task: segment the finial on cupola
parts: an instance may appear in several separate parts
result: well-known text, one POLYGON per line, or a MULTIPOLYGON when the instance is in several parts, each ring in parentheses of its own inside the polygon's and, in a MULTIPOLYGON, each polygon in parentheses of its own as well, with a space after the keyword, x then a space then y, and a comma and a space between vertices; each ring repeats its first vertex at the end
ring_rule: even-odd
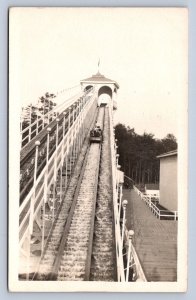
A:
POLYGON ((100 59, 99 57, 98 64, 98 74, 99 72, 100 60, 100 59))

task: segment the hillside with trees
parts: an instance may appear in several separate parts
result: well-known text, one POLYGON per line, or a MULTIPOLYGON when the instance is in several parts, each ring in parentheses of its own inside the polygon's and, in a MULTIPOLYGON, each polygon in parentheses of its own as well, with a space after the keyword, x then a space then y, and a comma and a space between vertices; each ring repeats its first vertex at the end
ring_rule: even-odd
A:
POLYGON ((121 170, 129 177, 133 179, 135 183, 139 184, 152 183, 157 183, 159 180, 159 165, 160 163, 156 156, 163 153, 177 149, 177 141, 174 135, 170 133, 162 139, 156 139, 152 133, 146 133, 146 132, 142 135, 137 134, 134 129, 119 123, 115 127, 115 134, 117 141, 119 157, 119 163, 121 166, 121 170))

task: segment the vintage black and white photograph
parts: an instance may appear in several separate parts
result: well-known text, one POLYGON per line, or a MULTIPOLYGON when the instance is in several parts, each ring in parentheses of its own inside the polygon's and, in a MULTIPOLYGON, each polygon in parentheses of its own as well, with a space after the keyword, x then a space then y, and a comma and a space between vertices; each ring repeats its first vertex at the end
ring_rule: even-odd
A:
POLYGON ((9 290, 14 291, 97 291, 136 292, 151 291, 170 292, 186 292, 187 279, 187 190, 188 66, 188 16, 186 8, 119 8, 12 7, 9 12, 9 275, 9 290))

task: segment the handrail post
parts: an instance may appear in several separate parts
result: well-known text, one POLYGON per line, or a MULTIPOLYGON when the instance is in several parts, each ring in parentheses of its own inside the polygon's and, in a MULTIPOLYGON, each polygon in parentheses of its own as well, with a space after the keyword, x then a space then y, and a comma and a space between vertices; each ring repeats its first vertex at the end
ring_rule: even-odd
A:
POLYGON ((36 126, 36 136, 38 133, 38 122, 39 124, 38 119, 38 115, 36 115, 37 119, 36 126))
MULTIPOLYGON (((46 170, 45 177, 45 181, 46 195, 48 192, 48 169, 49 153, 50 139, 50 135, 51 129, 49 126, 47 129, 47 141, 46 156, 46 170)), ((46 201, 47 203, 47 198, 46 201)))
POLYGON ((61 160, 60 175, 60 200, 59 201, 61 204, 62 200, 62 181, 63 177, 62 179, 63 175, 63 171, 62 173, 63 164, 62 166, 63 161, 61 156, 61 160))
POLYGON ((62 201, 62 191, 63 177, 62 179, 63 175, 63 169, 64 153, 64 143, 65 127, 65 117, 66 113, 64 110, 63 115, 63 135, 62 142, 61 157, 61 161, 60 176, 60 204, 62 201))
POLYGON ((41 247, 41 255, 42 255, 44 250, 45 236, 45 199, 43 199, 42 212, 42 232, 41 247))
POLYGON ((53 174, 54 178, 53 188, 52 195, 52 222, 54 222, 55 212, 54 214, 55 208, 55 197, 56 183, 56 179, 57 173, 56 175, 57 169, 57 155, 58 139, 58 132, 59 118, 57 118, 56 121, 57 121, 56 130, 56 151, 54 167, 54 176, 53 174))
MULTIPOLYGON (((120 169, 120 166, 118 164, 118 160, 119 154, 117 154, 116 150, 115 153, 115 157, 116 169, 117 179, 118 177, 118 169, 120 169)), ((115 143, 116 147, 117 147, 117 146, 115 143)), ((116 182, 119 183, 119 182, 120 181, 116 182)), ((115 141, 117 141, 116 139, 115 141)), ((117 188, 118 188, 118 187, 117 186, 117 188)))
POLYGON ((48 165, 49 155, 49 142, 51 141, 49 141, 51 129, 49 126, 47 129, 47 145, 46 158, 46 162, 48 165))
POLYGON ((151 194, 149 197, 149 204, 151 210, 152 203, 151 198, 151 194))
POLYGON ((37 176, 37 170, 38 154, 38 148, 40 144, 40 141, 36 141, 35 144, 36 148, 35 153, 35 157, 34 174, 34 183, 33 181, 34 191, 32 199, 31 197, 30 210, 30 218, 29 225, 30 235, 32 234, 33 230, 33 219, 34 211, 35 195, 35 184, 37 176))
POLYGON ((133 230, 129 230, 128 235, 129 240, 128 241, 128 250, 127 263, 127 267, 126 278, 126 282, 130 281, 129 280, 129 268, 132 252, 131 247, 132 249, 132 238, 134 234, 134 231, 133 230))
POLYGON ((32 110, 32 103, 30 106, 30 120, 29 133, 29 137, 28 142, 30 142, 31 138, 31 124, 32 110))
POLYGON ((118 200, 119 188, 119 180, 118 171, 119 167, 117 164, 116 169, 116 186, 117 200, 117 204, 118 206, 118 202, 119 198, 118 200))
POLYGON ((58 146, 58 135, 59 131, 58 133, 59 127, 59 118, 57 118, 56 121, 57 121, 56 128, 56 150, 58 146))
POLYGON ((81 144, 81 109, 82 111, 81 105, 81 101, 80 99, 78 108, 79 110, 78 114, 79 116, 79 138, 78 136, 79 144, 79 150, 80 152, 81 144))
POLYGON ((64 139, 65 131, 65 118, 66 112, 64 110, 63 115, 63 137, 64 139))
POLYGON ((120 194, 119 199, 120 197, 119 201, 119 205, 118 209, 119 215, 119 220, 120 218, 121 213, 122 199, 122 194, 123 196, 122 191, 122 185, 120 185, 120 194))
POLYGON ((49 136, 51 129, 49 126, 47 129, 47 142, 46 159, 46 172, 44 178, 44 191, 43 204, 42 221, 42 233, 41 248, 41 252, 42 254, 44 250, 45 238, 45 205, 47 202, 47 191, 48 185, 47 181, 48 177, 48 169, 49 151, 49 136))
POLYGON ((70 127, 71 123, 70 125, 71 121, 70 118, 71 120, 71 107, 69 107, 69 111, 68 122, 68 130, 69 132, 70 127))
POLYGON ((38 156, 38 148, 40 144, 40 141, 36 141, 35 144, 36 147, 35 160, 34 175, 34 185, 36 180, 37 174, 36 175, 37 171, 38 156))
POLYGON ((128 201, 127 200, 123 200, 122 204, 123 208, 123 216, 122 231, 122 248, 123 246, 124 235, 125 227, 125 223, 126 211, 126 207, 128 203, 128 201))

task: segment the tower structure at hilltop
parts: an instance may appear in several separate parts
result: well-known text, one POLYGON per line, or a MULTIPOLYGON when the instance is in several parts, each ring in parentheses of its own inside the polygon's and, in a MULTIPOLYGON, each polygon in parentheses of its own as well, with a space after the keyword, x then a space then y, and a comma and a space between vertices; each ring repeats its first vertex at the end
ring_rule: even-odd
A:
POLYGON ((98 98, 98 106, 100 103, 107 104, 108 104, 110 100, 112 103, 113 109, 117 109, 117 101, 116 103, 117 96, 117 92, 119 88, 119 84, 115 81, 108 78, 107 78, 98 71, 97 74, 93 75, 90 77, 86 79, 80 81, 82 89, 84 91, 89 89, 93 87, 94 88, 98 98))

